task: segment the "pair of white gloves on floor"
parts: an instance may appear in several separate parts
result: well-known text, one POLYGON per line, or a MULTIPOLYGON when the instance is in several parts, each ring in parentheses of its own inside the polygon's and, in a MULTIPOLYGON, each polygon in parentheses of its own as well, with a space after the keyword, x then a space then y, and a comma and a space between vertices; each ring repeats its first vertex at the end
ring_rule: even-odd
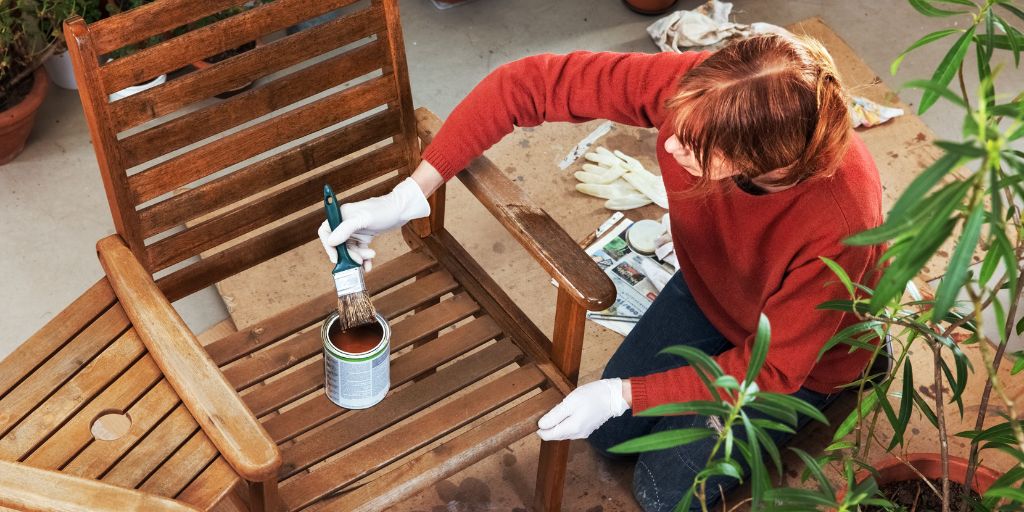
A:
MULTIPOLYGON (((350 255, 357 263, 361 263, 366 271, 370 271, 375 253, 369 246, 374 236, 382 232, 398 228, 411 220, 424 217, 430 214, 430 206, 418 184, 411 178, 407 178, 387 194, 357 202, 342 204, 340 208, 343 223, 332 231, 326 221, 319 227, 318 234, 332 263, 337 263, 337 246, 345 242, 350 255)), ((622 381, 618 379, 605 379, 583 385, 573 391, 559 404, 541 418, 538 423, 538 435, 545 440, 557 440, 586 438, 606 421, 622 414, 630 407, 622 395, 622 381)))

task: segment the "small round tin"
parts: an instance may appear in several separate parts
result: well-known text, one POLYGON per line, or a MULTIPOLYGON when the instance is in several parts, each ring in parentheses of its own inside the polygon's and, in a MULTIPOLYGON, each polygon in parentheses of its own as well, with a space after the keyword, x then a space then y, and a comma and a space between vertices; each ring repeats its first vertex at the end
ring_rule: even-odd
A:
POLYGON ((332 402, 347 409, 365 409, 379 403, 386 395, 390 387, 390 327, 386 320, 378 314, 374 316, 382 329, 381 340, 373 349, 360 353, 350 353, 340 349, 330 339, 331 326, 338 321, 339 314, 335 311, 325 320, 321 329, 325 374, 325 393, 332 402))

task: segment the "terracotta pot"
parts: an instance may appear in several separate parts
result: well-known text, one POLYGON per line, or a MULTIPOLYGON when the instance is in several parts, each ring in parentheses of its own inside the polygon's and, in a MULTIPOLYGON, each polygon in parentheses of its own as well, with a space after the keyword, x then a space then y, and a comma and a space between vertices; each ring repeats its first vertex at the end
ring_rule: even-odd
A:
POLYGON ((49 87, 49 82, 45 71, 41 65, 33 74, 34 82, 27 96, 19 103, 10 109, 0 112, 0 165, 10 162, 24 149, 25 144, 34 124, 36 114, 46 95, 49 87))
POLYGON ((668 11, 676 4, 677 0, 624 0, 628 7, 635 12, 647 15, 659 15, 668 11))
MULTIPOLYGON (((878 485, 882 486, 886 483, 919 479, 920 477, 911 469, 894 457, 890 456, 875 465, 879 475, 878 485)), ((941 459, 938 453, 911 453, 903 458, 911 464, 927 478, 936 480, 940 480, 942 474, 941 459)), ((1001 475, 996 471, 980 465, 976 471, 971 488, 980 495, 985 493, 1001 475)), ((964 458, 949 456, 949 472, 950 480, 963 484, 966 477, 968 461, 964 458)), ((863 481, 871 474, 866 469, 857 473, 857 482, 863 481)), ((838 495, 840 500, 845 493, 845 489, 841 489, 838 495)))

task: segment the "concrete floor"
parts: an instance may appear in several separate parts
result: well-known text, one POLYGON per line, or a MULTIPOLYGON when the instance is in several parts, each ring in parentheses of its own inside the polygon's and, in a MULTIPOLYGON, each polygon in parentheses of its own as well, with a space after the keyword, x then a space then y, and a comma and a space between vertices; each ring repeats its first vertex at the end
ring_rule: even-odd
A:
MULTIPOLYGON (((0 298, 0 355, 2 358, 102 275, 94 253, 94 242, 113 230, 77 93, 54 88, 41 110, 27 149, 18 159, 0 169, 0 273, 5 283, 0 298)), ((428 0, 404 0, 401 4, 414 100, 444 117, 475 84, 497 65, 528 55, 545 52, 566 52, 578 49, 652 52, 657 50, 643 29, 654 19, 628 11, 619 0, 519 0, 513 1, 479 0, 449 10, 437 11, 428 0)), ((810 16, 820 16, 840 34, 893 89, 910 79, 928 76, 942 55, 943 43, 923 48, 906 60, 896 78, 885 72, 895 55, 922 34, 948 26, 949 19, 926 18, 914 12, 908 3, 889 0, 860 1, 763 0, 735 3, 734 17, 741 22, 766 21, 782 26, 810 16)), ((198 333, 227 316, 218 294, 209 290, 176 304, 184 317, 198 333)), ((957 137, 961 115, 941 103, 923 117, 940 138, 957 137)), ((1000 79, 1020 91, 1021 74, 1012 69, 1000 79)), ((680 0, 677 8, 694 8, 700 0, 680 0)), ((902 98, 913 104, 917 93, 908 90, 902 98)), ((855 92, 858 84, 846 84, 855 92)))

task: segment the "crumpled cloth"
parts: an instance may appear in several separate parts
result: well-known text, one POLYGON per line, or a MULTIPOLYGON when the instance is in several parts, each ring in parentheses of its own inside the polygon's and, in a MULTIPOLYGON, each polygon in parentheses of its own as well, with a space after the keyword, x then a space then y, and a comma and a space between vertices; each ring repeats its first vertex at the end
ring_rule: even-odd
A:
POLYGON ((862 97, 856 96, 851 96, 849 108, 851 119, 851 123, 854 128, 860 127, 869 128, 886 122, 893 118, 904 115, 904 111, 900 108, 884 106, 862 97))
POLYGON ((647 29, 654 42, 661 50, 679 53, 692 50, 716 49, 735 39, 745 38, 761 33, 789 33, 784 28, 771 24, 759 22, 747 25, 728 21, 732 9, 733 3, 710 0, 698 8, 689 11, 685 10, 676 11, 654 22, 647 29))

